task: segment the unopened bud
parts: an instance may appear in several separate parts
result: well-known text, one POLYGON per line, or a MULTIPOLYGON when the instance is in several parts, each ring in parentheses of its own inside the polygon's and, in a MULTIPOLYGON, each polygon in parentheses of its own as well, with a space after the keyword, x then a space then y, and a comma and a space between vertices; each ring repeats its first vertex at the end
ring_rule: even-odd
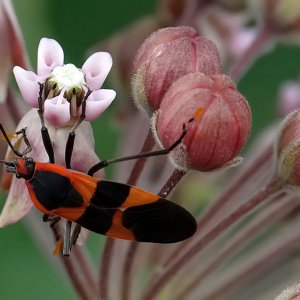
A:
POLYGON ((297 189, 300 185, 300 124, 300 110, 296 110, 288 115, 283 122, 280 131, 276 147, 277 162, 277 166, 276 173, 278 178, 282 180, 286 187, 293 189, 297 189))
POLYGON ((300 30, 300 4, 298 0, 282 0, 276 1, 272 0, 268 0, 267 3, 272 10, 271 11, 271 16, 273 20, 282 31, 287 31, 300 30))
POLYGON ((200 36, 194 28, 185 26, 179 27, 172 27, 161 29, 152 34, 143 44, 137 54, 134 64, 133 93, 137 105, 143 107, 150 115, 154 111, 159 108, 163 97, 173 82, 179 78, 189 73, 200 72, 210 75, 215 74, 219 74, 221 70, 219 55, 217 48, 210 40, 200 36))
POLYGON ((300 300, 300 284, 296 284, 296 285, 289 287, 282 291, 275 299, 276 300, 300 300))
POLYGON ((177 167, 182 169, 189 168, 195 169, 201 171, 208 171, 228 166, 232 166, 236 164, 238 160, 236 157, 245 143, 250 131, 251 125, 251 112, 248 104, 245 98, 237 91, 236 86, 226 75, 214 75, 208 76, 201 73, 195 73, 186 75, 175 82, 168 91, 163 100, 154 121, 154 132, 160 143, 164 148, 171 146, 178 138, 182 132, 182 125, 184 124, 199 111, 199 108, 203 109, 203 113, 192 122, 187 125, 187 133, 182 142, 172 153, 171 158, 177 167))

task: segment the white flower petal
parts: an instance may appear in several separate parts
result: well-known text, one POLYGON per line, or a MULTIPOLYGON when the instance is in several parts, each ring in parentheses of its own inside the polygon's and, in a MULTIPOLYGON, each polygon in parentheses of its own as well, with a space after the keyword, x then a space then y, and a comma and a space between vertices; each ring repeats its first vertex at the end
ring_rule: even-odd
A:
POLYGON ((6 201, 3 209, 0 216, 0 228, 10 224, 14 223, 18 221, 27 214, 33 205, 26 187, 25 185, 25 181, 18 179, 15 176, 12 181, 11 187, 6 201))
POLYGON ((62 48, 56 40, 46 38, 42 38, 39 45, 38 49, 38 53, 37 70, 38 75, 47 75, 57 66, 63 65, 64 59, 64 53, 62 48))
POLYGON ((17 66, 13 68, 13 72, 15 76, 17 83, 23 98, 30 106, 38 108, 38 101, 39 87, 38 83, 39 81, 43 81, 44 79, 34 73, 30 71, 27 71, 17 66))
POLYGON ((44 106, 44 114, 45 118, 51 125, 58 126, 62 126, 69 122, 71 117, 70 114, 70 104, 67 102, 63 103, 59 103, 59 102, 55 103, 55 98, 58 98, 59 96, 56 97, 51 99, 46 100, 44 106))
POLYGON ((93 90, 96 90, 100 88, 105 80, 112 66, 112 59, 111 55, 107 52, 97 52, 90 56, 86 61, 82 67, 82 71, 85 73, 85 77, 87 84, 88 87, 93 90))
POLYGON ((86 104, 86 121, 90 121, 96 119, 99 115, 105 111, 112 102, 116 96, 116 92, 113 90, 106 89, 102 89, 97 91, 92 92, 90 96, 88 98, 86 104))

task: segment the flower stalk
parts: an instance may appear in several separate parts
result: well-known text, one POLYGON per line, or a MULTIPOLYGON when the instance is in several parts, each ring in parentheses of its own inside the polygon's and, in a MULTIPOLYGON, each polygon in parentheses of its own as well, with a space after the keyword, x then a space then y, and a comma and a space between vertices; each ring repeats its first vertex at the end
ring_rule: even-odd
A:
POLYGON ((229 71, 231 78, 238 81, 243 75, 250 67, 257 57, 259 57, 264 49, 274 36, 274 32, 273 31, 270 27, 266 25, 266 26, 262 28, 248 48, 235 63, 234 63, 229 71))
POLYGON ((247 226, 243 228, 231 239, 228 242, 205 266, 193 279, 190 283, 183 288, 176 296, 175 300, 186 299, 190 293, 201 286, 203 281, 210 277, 212 272, 217 269, 228 261, 246 244, 256 235, 267 229, 290 213, 299 206, 297 199, 293 197, 287 196, 282 199, 282 195, 279 195, 273 204, 270 204, 270 208, 262 212, 251 222, 247 226))
MULTIPOLYGON (((125 259, 122 270, 122 290, 123 300, 130 300, 130 293, 131 283, 134 275, 132 271, 133 267, 134 260, 140 248, 140 244, 136 242, 131 242, 128 247, 127 254, 125 255, 125 259)), ((173 190, 186 174, 186 172, 181 170, 175 169, 165 184, 161 189, 157 196, 161 197, 166 198, 173 190)))
POLYGON ((268 184, 264 187, 254 196, 234 210, 232 213, 221 221, 207 233, 201 238, 195 242, 193 244, 186 252, 175 261, 164 269, 160 275, 156 274, 150 282, 146 291, 144 295, 144 300, 148 300, 153 299, 172 278, 177 274, 180 269, 182 265, 188 263, 197 253, 197 255, 206 247, 217 237, 244 216, 255 208, 260 204, 281 191, 282 187, 282 183, 275 179, 268 184))

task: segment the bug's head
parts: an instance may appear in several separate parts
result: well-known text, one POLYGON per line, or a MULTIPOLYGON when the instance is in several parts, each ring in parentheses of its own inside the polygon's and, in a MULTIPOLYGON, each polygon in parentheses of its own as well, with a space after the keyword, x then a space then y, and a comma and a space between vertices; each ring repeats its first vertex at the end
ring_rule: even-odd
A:
POLYGON ((22 178, 26 180, 30 180, 33 177, 35 169, 35 163, 31 157, 15 157, 12 161, 8 161, 0 160, 0 162, 5 164, 6 166, 6 171, 9 173, 15 174, 17 178, 22 178))
POLYGON ((17 136, 21 134, 27 147, 22 153, 16 150, 10 140, 9 133, 8 135, 0 123, 0 131, 2 132, 2 136, 6 141, 8 145, 16 156, 12 161, 0 160, 0 162, 5 164, 7 172, 15 174, 17 178, 23 178, 27 180, 31 179, 33 176, 35 168, 35 163, 31 157, 25 157, 32 149, 29 141, 26 135, 26 128, 21 129, 11 136, 17 136))
POLYGON ((13 159, 13 162, 14 166, 7 166, 7 172, 14 173, 15 173, 17 178, 22 178, 26 180, 30 180, 33 177, 35 169, 35 163, 31 157, 17 157, 13 159))

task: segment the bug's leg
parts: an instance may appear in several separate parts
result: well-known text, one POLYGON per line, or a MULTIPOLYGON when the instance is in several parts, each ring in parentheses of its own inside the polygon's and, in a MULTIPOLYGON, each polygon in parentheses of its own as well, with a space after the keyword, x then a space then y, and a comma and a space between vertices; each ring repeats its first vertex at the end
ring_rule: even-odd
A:
MULTIPOLYGON (((180 144, 185 135, 186 135, 187 131, 186 127, 187 125, 185 122, 182 127, 182 133, 178 139, 168 148, 160 150, 142 153, 135 155, 118 158, 109 160, 104 160, 95 165, 88 171, 88 175, 93 176, 93 174, 100 170, 101 169, 106 167, 111 164, 119 162, 131 160, 148 157, 156 156, 165 155, 169 153, 180 144)), ((194 119, 195 118, 190 118, 187 123, 191 123, 194 119)))
POLYGON ((24 128, 14 133, 17 135, 22 134, 23 139, 27 147, 22 153, 22 156, 24 156, 30 152, 31 152, 32 148, 32 147, 26 135, 26 128, 24 128))
POLYGON ((74 244, 75 245, 76 242, 78 238, 81 231, 81 225, 77 224, 76 224, 74 229, 72 233, 71 240, 71 248, 74 244))
POLYGON ((49 222, 53 223, 53 222, 57 223, 60 219, 60 217, 55 215, 44 214, 42 218, 43 222, 49 222))
POLYGON ((69 256, 71 252, 72 243, 71 236, 71 232, 72 222, 68 220, 66 222, 64 235, 63 246, 63 255, 65 256, 69 256))
POLYGON ((70 169, 71 167, 71 161, 74 144, 76 133, 77 132, 75 132, 77 128, 84 120, 86 116, 85 111, 86 113, 86 101, 90 94, 91 94, 91 90, 88 89, 88 90, 82 102, 82 111, 77 121, 71 130, 69 134, 68 139, 66 144, 65 157, 65 163, 67 168, 70 169))
MULTIPOLYGON (((68 139, 66 144, 65 157, 65 163, 67 168, 70 169, 71 167, 71 161, 73 150, 77 127, 81 124, 84 120, 86 116, 85 111, 86 113, 86 101, 90 94, 91 94, 91 90, 88 89, 88 90, 82 102, 82 111, 77 121, 71 130, 69 134, 68 139)), ((65 255, 69 255, 71 251, 72 246, 76 243, 78 237, 81 230, 81 226, 77 224, 76 225, 71 235, 71 228, 70 223, 69 225, 67 220, 63 250, 64 248, 63 254, 65 255)))
POLYGON ((54 236, 56 243, 56 244, 55 248, 53 252, 53 255, 57 255, 61 250, 61 247, 62 241, 58 232, 55 225, 59 222, 61 218, 58 216, 54 215, 44 214, 42 220, 43 218, 43 222, 50 222, 50 227, 52 228, 54 236))
POLYGON ((41 122, 41 132, 43 143, 49 158, 49 160, 51 163, 55 163, 54 152, 53 147, 48 130, 46 126, 45 127, 44 114, 44 105, 43 96, 44 84, 40 83, 39 84, 40 88, 39 92, 38 101, 38 112, 41 122))

